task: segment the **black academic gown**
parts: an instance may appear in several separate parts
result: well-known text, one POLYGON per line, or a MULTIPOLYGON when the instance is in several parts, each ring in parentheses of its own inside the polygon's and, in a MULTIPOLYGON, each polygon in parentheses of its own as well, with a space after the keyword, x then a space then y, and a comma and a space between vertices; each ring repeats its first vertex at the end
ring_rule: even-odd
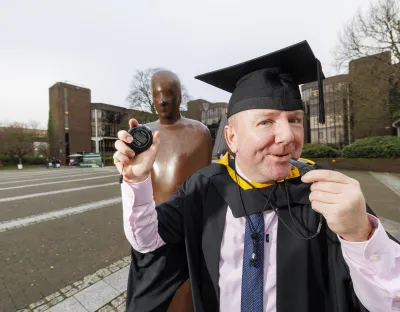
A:
MULTIPOLYGON (((245 215, 242 208, 237 184, 228 173, 226 165, 212 164, 189 177, 176 194, 167 202, 157 206, 160 237, 168 244, 155 251, 144 255, 132 249, 132 263, 129 276, 127 296, 127 312, 165 312, 176 290, 189 278, 191 282, 195 312, 219 312, 219 288, 218 284, 220 249, 228 205, 232 210, 234 217, 241 217, 245 215)), ((340 243, 336 235, 324 223, 320 234, 312 240, 303 240, 294 236, 279 220, 277 236, 277 312, 363 312, 367 311, 355 295, 349 272, 341 251, 340 243)), ((311 209, 308 197, 310 192, 310 184, 304 184, 299 177, 286 180, 292 214, 302 230, 303 235, 311 235, 316 232, 319 221, 319 215, 311 209)), ((284 183, 280 183, 270 199, 278 209, 280 217, 293 231, 297 231, 289 214, 284 183)), ((261 211, 267 200, 256 189, 241 191, 249 215, 261 211)), ((268 196, 273 187, 258 189, 268 196)), ((368 206, 367 210, 374 214, 368 206)))

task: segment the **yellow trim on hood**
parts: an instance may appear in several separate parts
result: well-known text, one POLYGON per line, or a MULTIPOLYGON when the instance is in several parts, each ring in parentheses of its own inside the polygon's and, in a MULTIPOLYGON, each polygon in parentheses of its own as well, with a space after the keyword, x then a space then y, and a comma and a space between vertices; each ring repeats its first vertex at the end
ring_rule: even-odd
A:
MULTIPOLYGON (((222 158, 217 161, 217 163, 226 166, 228 172, 231 177, 235 182, 238 181, 239 186, 243 189, 246 190, 252 189, 252 187, 244 180, 238 175, 237 174, 237 181, 235 171, 229 166, 229 159, 234 157, 227 152, 222 158)), ((290 179, 299 177, 300 175, 298 168, 294 167, 293 167, 286 179, 290 179)), ((276 183, 272 182, 268 183, 263 183, 248 181, 256 188, 262 188, 270 186, 276 183)), ((303 160, 311 164, 315 164, 316 163, 312 161, 307 159, 301 158, 303 160)), ((283 182, 284 180, 283 178, 282 180, 278 180, 277 182, 283 182)))

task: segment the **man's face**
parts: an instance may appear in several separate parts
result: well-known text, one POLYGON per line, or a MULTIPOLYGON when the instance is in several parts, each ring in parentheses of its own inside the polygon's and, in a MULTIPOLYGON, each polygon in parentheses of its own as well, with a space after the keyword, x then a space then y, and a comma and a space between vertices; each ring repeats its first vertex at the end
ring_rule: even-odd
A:
POLYGON ((228 145, 232 152, 236 154, 236 158, 241 171, 250 179, 255 182, 267 182, 282 179, 287 176, 290 172, 292 165, 288 162, 289 158, 296 158, 300 157, 303 145, 304 134, 303 123, 303 110, 291 111, 283 111, 268 109, 253 109, 240 112, 232 116, 233 118, 225 129, 225 135, 228 145))
POLYGON ((157 74, 153 77, 152 82, 152 90, 153 100, 155 108, 161 118, 171 118, 175 116, 179 111, 181 100, 181 90, 179 82, 170 75, 162 73, 164 74, 157 74))

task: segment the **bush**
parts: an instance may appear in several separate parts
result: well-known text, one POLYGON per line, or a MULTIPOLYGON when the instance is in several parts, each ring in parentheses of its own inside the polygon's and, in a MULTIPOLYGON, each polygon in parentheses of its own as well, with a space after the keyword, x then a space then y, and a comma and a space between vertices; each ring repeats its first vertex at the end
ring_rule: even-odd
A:
MULTIPOLYGON (((45 164, 44 158, 36 157, 24 157, 22 160, 22 164, 27 165, 41 165, 45 164)), ((8 157, 10 156, 4 155, 0 155, 0 159, 4 167, 9 166, 13 166, 18 164, 19 162, 17 157, 13 158, 8 157)))
POLYGON ((334 148, 324 144, 305 144, 302 152, 301 157, 306 158, 335 158, 340 156, 340 151, 334 148))
POLYGON ((342 151, 342 157, 349 158, 400 158, 400 137, 392 136, 381 136, 379 137, 371 137, 357 140, 353 143, 345 147, 342 151))
POLYGON ((13 159, 8 156, 4 155, 0 155, 0 160, 3 166, 9 166, 18 164, 18 160, 17 158, 13 159))
POLYGON ((31 165, 41 165, 45 164, 45 158, 43 157, 24 157, 22 160, 22 164, 31 165))
POLYGON ((113 156, 106 156, 105 159, 105 165, 108 166, 114 165, 114 163, 113 156))

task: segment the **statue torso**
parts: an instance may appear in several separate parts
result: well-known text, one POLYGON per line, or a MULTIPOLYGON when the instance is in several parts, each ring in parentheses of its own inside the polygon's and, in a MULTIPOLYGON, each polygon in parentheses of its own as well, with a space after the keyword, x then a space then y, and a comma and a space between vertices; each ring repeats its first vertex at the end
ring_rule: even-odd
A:
POLYGON ((147 125, 152 131, 159 131, 160 135, 160 148, 152 170, 152 178, 154 197, 157 204, 167 200, 177 191, 177 187, 184 182, 185 179, 198 170, 208 165, 211 161, 211 138, 207 128, 202 124, 193 120, 184 118, 180 118, 177 123, 170 125, 162 125, 158 122, 154 122, 147 125))

